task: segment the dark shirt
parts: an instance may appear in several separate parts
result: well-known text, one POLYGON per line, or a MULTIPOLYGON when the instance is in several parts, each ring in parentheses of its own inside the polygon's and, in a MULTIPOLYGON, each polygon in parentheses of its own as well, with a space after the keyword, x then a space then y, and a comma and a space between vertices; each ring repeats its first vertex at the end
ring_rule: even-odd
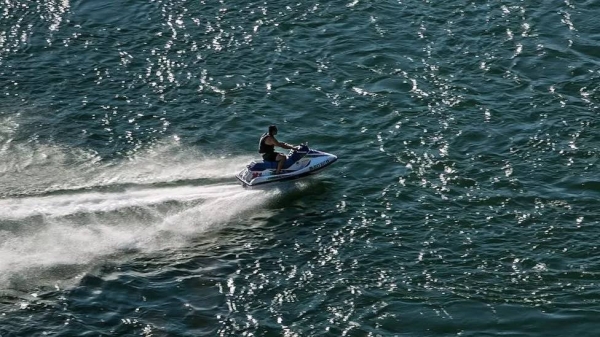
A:
POLYGON ((259 142, 259 148, 258 152, 262 154, 267 154, 274 153, 275 151, 275 146, 273 145, 269 145, 265 143, 266 139, 270 136, 268 133, 266 133, 262 135, 259 142))

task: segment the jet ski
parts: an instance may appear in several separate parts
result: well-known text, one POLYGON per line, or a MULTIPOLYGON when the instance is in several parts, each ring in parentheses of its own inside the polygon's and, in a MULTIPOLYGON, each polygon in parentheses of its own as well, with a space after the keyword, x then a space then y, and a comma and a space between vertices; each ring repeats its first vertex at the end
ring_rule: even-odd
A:
POLYGON ((258 162, 254 161, 249 164, 240 172, 235 177, 241 182, 244 187, 248 187, 296 179, 317 173, 334 163, 337 159, 336 155, 308 148, 308 144, 303 144, 290 150, 283 168, 279 174, 275 174, 277 168, 278 162, 274 161, 262 161, 258 162))

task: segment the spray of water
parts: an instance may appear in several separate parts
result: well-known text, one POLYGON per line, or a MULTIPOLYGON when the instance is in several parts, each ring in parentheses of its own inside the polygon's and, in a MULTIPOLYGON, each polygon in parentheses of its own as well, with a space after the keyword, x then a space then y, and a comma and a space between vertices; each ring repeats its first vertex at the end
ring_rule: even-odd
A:
MULTIPOLYGON (((124 162, 106 164, 98 162, 92 153, 70 152, 57 148, 39 147, 28 153, 29 162, 14 160, 5 162, 0 180, 0 241, 0 289, 14 288, 25 279, 30 280, 58 269, 70 268, 80 272, 101 261, 124 252, 149 252, 168 247, 178 247, 186 244, 192 238, 261 209, 275 194, 262 190, 245 190, 233 181, 233 173, 249 158, 206 158, 188 150, 166 157, 174 152, 172 148, 153 150, 152 154, 124 162), (27 176, 29 181, 18 181, 27 176)), ((10 149, 16 151, 25 156, 25 149, 10 149)))
POLYGON ((184 181, 203 179, 230 179, 240 167, 240 163, 248 162, 252 157, 220 157, 207 156, 200 151, 182 147, 177 144, 164 144, 148 150, 130 159, 117 162, 104 162, 95 152, 76 149, 66 149, 58 146, 40 145, 33 147, 23 144, 15 145, 11 144, 0 150, 0 155, 3 159, 0 163, 0 196, 30 195, 47 193, 58 191, 85 189, 127 184, 154 184, 164 182, 184 181))

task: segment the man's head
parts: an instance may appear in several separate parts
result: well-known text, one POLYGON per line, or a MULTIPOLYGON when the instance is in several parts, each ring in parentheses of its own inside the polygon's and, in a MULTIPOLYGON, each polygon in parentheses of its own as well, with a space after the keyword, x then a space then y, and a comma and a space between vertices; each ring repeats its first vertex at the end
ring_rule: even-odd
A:
POLYGON ((274 125, 270 125, 268 131, 270 133, 268 134, 272 136, 277 134, 277 130, 278 131, 276 126, 274 125))

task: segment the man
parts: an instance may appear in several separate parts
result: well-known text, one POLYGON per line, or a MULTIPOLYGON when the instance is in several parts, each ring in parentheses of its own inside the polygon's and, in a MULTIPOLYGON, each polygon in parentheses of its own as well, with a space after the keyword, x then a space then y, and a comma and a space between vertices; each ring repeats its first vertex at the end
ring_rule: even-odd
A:
POLYGON ((277 127, 274 125, 269 125, 268 132, 262 135, 259 142, 259 153, 262 153, 263 160, 268 161, 277 161, 278 163, 277 168, 275 174, 279 174, 283 168, 286 160, 286 156, 280 153, 275 152, 275 146, 277 146, 286 149, 293 149, 294 146, 284 142, 280 142, 276 140, 275 136, 277 133, 277 127))

